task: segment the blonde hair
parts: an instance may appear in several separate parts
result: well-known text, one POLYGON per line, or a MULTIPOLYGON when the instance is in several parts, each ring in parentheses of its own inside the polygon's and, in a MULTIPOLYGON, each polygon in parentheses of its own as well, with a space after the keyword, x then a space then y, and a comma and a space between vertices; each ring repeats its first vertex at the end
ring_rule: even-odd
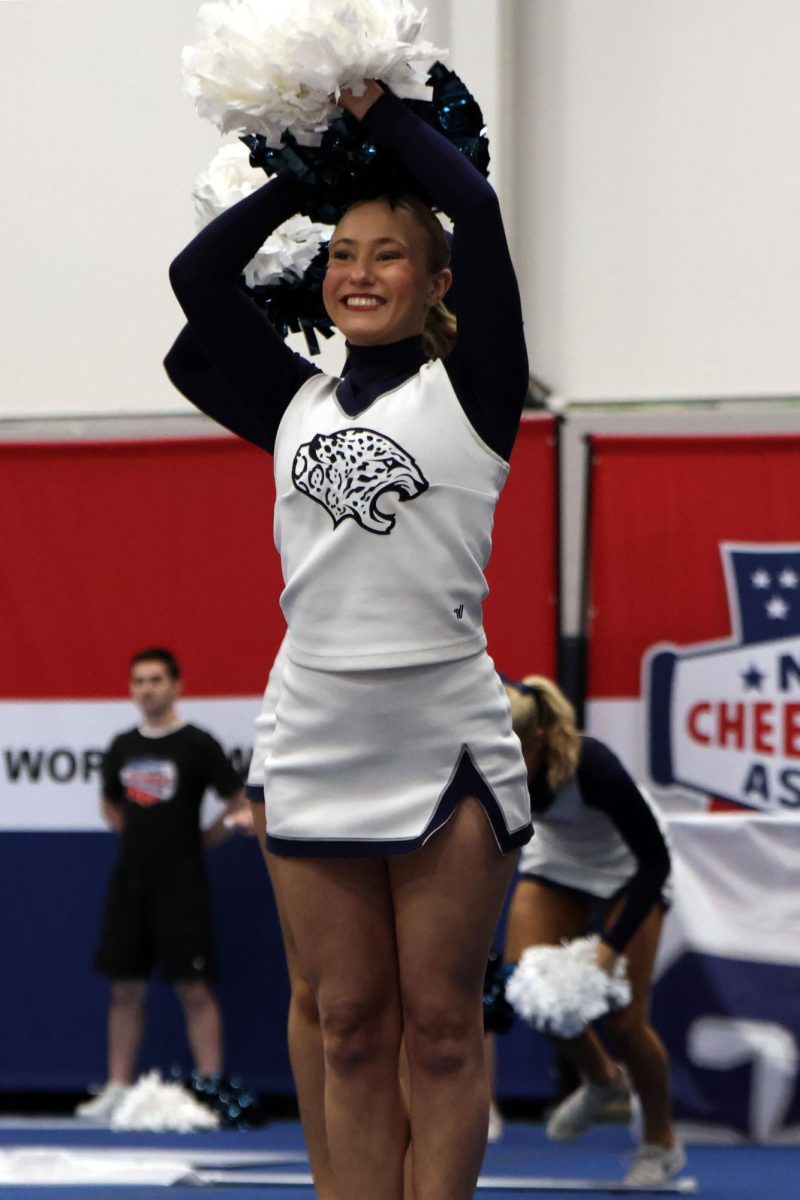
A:
POLYGON ((544 676, 528 675, 521 681, 522 689, 511 682, 505 685, 511 706, 512 725, 524 748, 528 740, 536 733, 542 733, 542 760, 549 786, 554 790, 575 776, 580 755, 580 734, 576 725, 574 707, 553 681, 544 676))
MULTIPOLYGON (((448 268, 450 263, 450 244, 442 226, 432 209, 420 198, 412 194, 403 194, 397 197, 379 196, 372 200, 358 200, 346 211, 351 211, 363 205, 377 201, 387 204, 393 211, 398 209, 408 213, 416 220, 425 236, 427 248, 427 268, 432 275, 448 268)), ((457 324, 455 315, 449 310, 442 300, 429 308, 422 333, 423 347, 429 359, 444 358, 455 346, 457 338, 457 324)))

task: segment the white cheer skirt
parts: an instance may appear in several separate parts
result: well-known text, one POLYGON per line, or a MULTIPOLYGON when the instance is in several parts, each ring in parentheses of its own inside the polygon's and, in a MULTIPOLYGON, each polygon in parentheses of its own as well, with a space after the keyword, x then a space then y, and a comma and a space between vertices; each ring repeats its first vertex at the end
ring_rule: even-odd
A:
POLYGON ((317 671, 286 660, 276 711, 276 721, 264 769, 268 850, 279 855, 343 857, 385 856, 412 851, 425 843, 446 821, 465 796, 474 795, 484 808, 501 852, 508 852, 528 842, 532 832, 526 771, 518 739, 511 729, 510 706, 491 660, 484 651, 466 658, 433 665, 344 672, 317 671))

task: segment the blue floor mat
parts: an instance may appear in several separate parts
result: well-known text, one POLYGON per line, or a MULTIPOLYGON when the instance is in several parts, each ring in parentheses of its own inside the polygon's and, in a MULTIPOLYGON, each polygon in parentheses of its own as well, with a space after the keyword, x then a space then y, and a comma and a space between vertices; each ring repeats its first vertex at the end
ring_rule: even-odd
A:
MULTIPOLYGON (((230 1183, 202 1187, 177 1185, 168 1188, 140 1185, 0 1186, 0 1200, 155 1200, 158 1196, 176 1200, 198 1200, 198 1195, 234 1200, 314 1200, 311 1187, 235 1183, 236 1172, 305 1174, 300 1125, 294 1121, 274 1121, 258 1131, 187 1134, 114 1133, 67 1120, 53 1122, 0 1119, 0 1151, 33 1147, 64 1150, 175 1151, 188 1160, 201 1154, 198 1170, 228 1175, 230 1183)), ((514 1180, 515 1186, 479 1188, 477 1200, 499 1200, 548 1194, 523 1184, 526 1179, 592 1180, 621 1180, 633 1150, 627 1128, 617 1125, 598 1126, 573 1145, 548 1143, 541 1124, 507 1122, 503 1140, 488 1147, 481 1179, 514 1180)), ((682 1174, 697 1179, 699 1195, 709 1200, 797 1200, 800 1195, 800 1147, 725 1146, 693 1144, 688 1147, 688 1165, 682 1174)), ((587 1195, 599 1196, 620 1194, 611 1188, 606 1191, 560 1190, 549 1193, 563 1200, 586 1200, 587 1195)))

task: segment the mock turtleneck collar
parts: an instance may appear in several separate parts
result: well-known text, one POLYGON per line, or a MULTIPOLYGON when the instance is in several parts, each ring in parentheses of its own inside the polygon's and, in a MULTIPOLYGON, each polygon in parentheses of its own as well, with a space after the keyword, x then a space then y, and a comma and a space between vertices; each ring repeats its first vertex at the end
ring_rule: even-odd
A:
POLYGON ((348 354, 336 393, 340 404, 348 414, 354 416, 365 410, 380 394, 395 387, 416 373, 426 360, 421 334, 388 345, 365 346, 347 344, 348 354))

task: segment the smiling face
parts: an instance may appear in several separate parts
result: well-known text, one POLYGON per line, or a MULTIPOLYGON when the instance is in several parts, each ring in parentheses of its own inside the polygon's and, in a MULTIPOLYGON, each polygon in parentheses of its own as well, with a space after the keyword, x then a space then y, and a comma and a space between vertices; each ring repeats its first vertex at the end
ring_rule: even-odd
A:
POLYGON ((328 315, 351 344, 364 346, 387 344, 422 333, 429 308, 443 298, 450 281, 450 270, 430 271, 428 263, 427 234, 412 213, 401 207, 393 209, 385 200, 363 203, 348 211, 337 226, 330 243, 328 266, 323 286, 323 298, 328 315))

